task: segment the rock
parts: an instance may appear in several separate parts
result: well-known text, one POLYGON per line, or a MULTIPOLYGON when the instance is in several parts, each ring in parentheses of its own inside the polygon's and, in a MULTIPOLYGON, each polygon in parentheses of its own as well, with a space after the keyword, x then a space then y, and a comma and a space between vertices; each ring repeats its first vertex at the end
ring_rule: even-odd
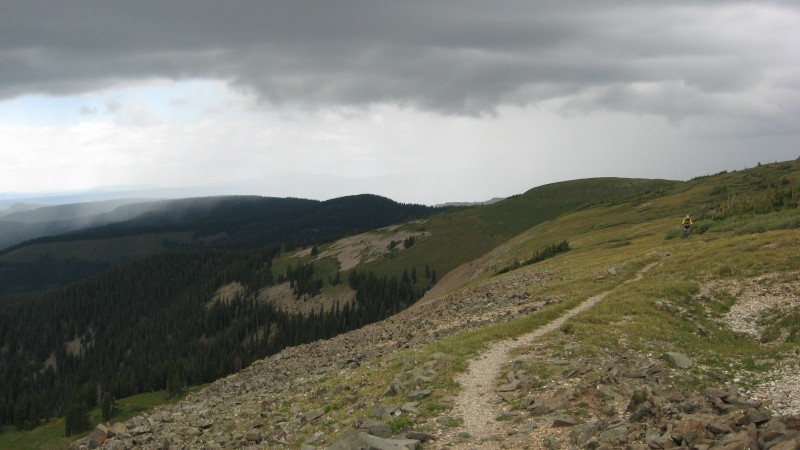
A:
POLYGON ((406 413, 411 414, 417 415, 420 414, 419 406, 419 402, 409 402, 401 406, 400 410, 406 413))
POLYGON ((543 448, 551 450, 559 449, 560 447, 557 442, 555 438, 551 436, 545 437, 542 443, 543 448))
POLYGON ((650 401, 646 401, 643 403, 638 405, 629 418, 630 422, 639 422, 643 420, 648 417, 652 416, 654 412, 654 408, 650 401))
POLYGON ((258 443, 262 441, 262 436, 260 432, 253 430, 246 432, 245 439, 247 440, 245 441, 258 443))
POLYGON ((316 444, 324 437, 324 433, 322 432, 317 432, 304 442, 304 445, 308 445, 310 446, 316 444))
POLYGON ((724 399, 724 401, 732 405, 741 409, 757 409, 761 407, 763 403, 762 401, 755 399, 743 399, 737 396, 729 396, 724 399))
POLYGON ((108 432, 109 436, 122 437, 127 437, 127 429, 125 425, 119 422, 115 422, 111 427, 108 432))
POLYGON ((675 425, 674 430, 681 435, 683 442, 691 446, 699 443, 705 438, 707 429, 707 424, 713 420, 713 416, 707 415, 690 414, 685 416, 675 425))
POLYGON ((432 392, 429 390, 419 390, 421 391, 416 391, 409 394, 408 393, 408 398, 412 400, 421 400, 431 395, 432 392))
POLYGON ((582 422, 576 418, 572 416, 566 415, 558 415, 551 418, 552 422, 552 426, 557 427, 575 426, 582 422))
POLYGON ((383 396, 386 397, 396 396, 397 395, 403 391, 403 389, 400 385, 392 383, 386 390, 385 389, 383 396))
POLYGON ((737 433, 728 435, 724 437, 722 441, 722 445, 717 447, 723 449, 728 449, 733 450, 749 448, 759 448, 757 443, 753 442, 746 432, 742 431, 737 433))
POLYGON ((510 444, 522 444, 528 442, 529 442, 530 438, 528 434, 524 432, 520 432, 515 434, 506 441, 510 444))
POLYGON ((357 441, 368 448, 378 450, 412 450, 421 448, 421 444, 420 441, 412 439, 386 439, 370 435, 361 431, 357 436, 357 441))
POLYGON ((670 433, 663 433, 659 428, 654 428, 648 430, 645 437, 645 441, 650 448, 657 449, 670 448, 674 446, 674 442, 671 437, 670 433))
POLYGON ((373 408, 372 413, 372 417, 379 420, 388 421, 392 419, 392 416, 399 408, 395 406, 383 405, 376 404, 373 408))
POLYGON ((502 385, 496 389, 499 392, 509 392, 518 390, 522 384, 521 380, 516 379, 511 382, 507 384, 502 385))
POLYGON ((663 356, 666 361, 672 366, 683 369, 690 368, 693 364, 692 360, 686 356, 680 353, 672 352, 666 352, 663 356))
POLYGON ((772 416, 771 411, 767 410, 760 410, 762 411, 757 411, 746 414, 747 419, 749 423, 759 424, 764 423, 770 420, 772 416))
POLYGON ((570 436, 574 444, 582 448, 586 442, 603 428, 605 427, 605 423, 602 421, 593 421, 578 425, 570 431, 570 436))
POLYGON ((313 421, 321 417, 325 414, 324 411, 319 410, 317 411, 311 411, 304 414, 303 417, 304 421, 309 422, 313 421))
POLYGON ((405 434, 408 439, 417 440, 421 442, 425 442, 437 440, 436 436, 432 434, 421 432, 412 431, 405 434))
POLYGON ((627 435, 629 431, 628 427, 625 423, 621 423, 607 429, 600 434, 600 438, 602 441, 609 442, 627 435))
POLYGON ((512 403, 517 398, 517 394, 512 392, 498 392, 498 396, 504 401, 507 403, 512 403))
POLYGON ((189 427, 185 426, 177 429, 177 433, 182 437, 185 438, 198 436, 203 433, 202 432, 202 431, 195 427, 189 427))
POLYGON ((89 448, 93 449, 98 447, 105 442, 107 435, 107 428, 101 424, 92 431, 88 437, 88 444, 89 448))
POLYGON ((798 442, 795 438, 790 440, 781 442, 776 444, 769 449, 771 450, 794 450, 798 448, 798 442))
POLYGON ((728 434, 733 431, 730 426, 718 420, 710 422, 707 426, 708 430, 717 435, 722 434, 728 434))
POLYGON ((704 396, 710 399, 714 398, 721 399, 727 396, 728 394, 727 392, 721 389, 713 387, 707 387, 702 392, 704 396))
POLYGON ((371 435, 383 438, 390 438, 392 435, 392 430, 391 426, 386 423, 382 422, 371 421, 364 424, 360 427, 364 429, 371 435))
POLYGON ((128 448, 124 442, 120 440, 107 440, 103 445, 103 449, 106 450, 126 450, 126 448, 128 448))

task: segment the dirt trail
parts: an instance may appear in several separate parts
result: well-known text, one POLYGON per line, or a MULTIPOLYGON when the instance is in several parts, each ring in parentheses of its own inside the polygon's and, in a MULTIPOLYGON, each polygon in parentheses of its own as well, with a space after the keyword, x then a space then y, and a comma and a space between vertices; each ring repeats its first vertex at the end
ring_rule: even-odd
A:
MULTIPOLYGON (((495 420, 500 413, 499 406, 496 401, 497 397, 495 393, 496 384, 501 375, 501 370, 503 366, 510 358, 509 354, 512 349, 530 344, 540 337, 559 328, 570 318, 587 310, 606 297, 612 291, 607 291, 590 298, 539 329, 518 338, 500 341, 492 345, 487 351, 471 362, 468 371, 456 380, 463 388, 456 400, 454 407, 455 416, 463 418, 462 429, 477 439, 484 438, 502 433, 502 423, 495 420)), ((635 278, 626 281, 626 283, 640 281, 645 273, 661 263, 655 262, 648 265, 638 272, 635 278)))

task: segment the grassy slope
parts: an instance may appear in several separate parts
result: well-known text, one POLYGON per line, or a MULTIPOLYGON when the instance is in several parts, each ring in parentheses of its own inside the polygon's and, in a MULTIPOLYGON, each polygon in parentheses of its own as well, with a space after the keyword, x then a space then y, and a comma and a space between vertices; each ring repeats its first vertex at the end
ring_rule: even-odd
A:
MULTIPOLYGON (((17 431, 12 427, 6 427, 0 434, 0 450, 51 449, 66 449, 74 441, 89 434, 90 430, 71 437, 64 437, 65 425, 64 418, 58 418, 30 431, 17 431)), ((112 422, 124 422, 136 416, 143 411, 147 411, 160 404, 174 403, 186 397, 189 393, 198 391, 207 385, 201 385, 189 389, 180 395, 169 400, 165 400, 165 391, 158 391, 136 395, 118 400, 119 411, 117 415, 112 418, 112 422)), ((93 426, 102 422, 99 407, 90 412, 90 420, 93 426)))
POLYGON ((391 257, 360 265, 359 269, 369 270, 381 275, 396 275, 407 269, 416 268, 418 273, 423 273, 426 264, 435 269, 439 278, 461 264, 475 259, 531 226, 550 220, 560 215, 588 205, 627 198, 644 199, 659 195, 682 185, 675 181, 610 178, 598 178, 555 183, 535 188, 525 193, 491 205, 456 209, 432 216, 421 225, 415 223, 404 225, 414 230, 424 230, 432 235, 419 240, 413 247, 396 253, 391 257))
MULTIPOLYGON (((659 198, 622 204, 592 207, 539 224, 519 235, 521 243, 496 259, 497 266, 526 257, 552 243, 567 238, 573 250, 518 271, 549 271, 562 275, 547 284, 518 287, 535 297, 561 298, 565 300, 527 316, 460 334, 421 348, 400 351, 354 371, 343 379, 335 375, 322 381, 331 392, 344 391, 347 385, 370 384, 359 394, 366 405, 383 401, 382 389, 391 382, 392 375, 410 369, 439 351, 448 354, 451 363, 430 387, 435 394, 421 402, 422 413, 415 421, 418 425, 449 412, 445 398, 459 391, 453 376, 467 368, 468 360, 486 348, 490 342, 527 333, 597 293, 612 291, 598 306, 568 321, 569 333, 555 332, 544 340, 549 348, 562 348, 572 342, 577 356, 636 353, 658 355, 666 351, 684 352, 697 363, 682 382, 689 386, 715 385, 738 378, 746 385, 759 382, 773 362, 793 357, 800 350, 799 323, 784 324, 784 333, 794 337, 779 343, 762 343, 730 331, 718 320, 731 305, 698 295, 700 284, 719 279, 733 282, 767 273, 779 273, 778 279, 796 280, 800 264, 800 243, 796 228, 781 229, 800 215, 798 208, 756 215, 743 212, 712 222, 713 192, 734 190, 742 200, 765 198, 760 182, 783 175, 800 187, 800 163, 792 162, 692 181, 659 198), (710 224, 708 232, 685 239, 671 239, 686 211, 701 218, 695 225, 710 224), (661 262, 637 283, 623 284, 650 262, 661 262), (698 324, 706 330, 706 336, 696 333, 698 324), (609 267, 615 267, 616 275, 609 274, 609 267), (658 257, 668 251, 670 257, 658 257)), ((489 272, 471 285, 513 277, 516 272, 496 277, 489 272)), ((548 374, 559 373, 561 369, 544 367, 535 375, 545 384, 548 374)), ((347 412, 331 418, 331 422, 346 420, 347 412)), ((307 409, 326 407, 309 403, 307 409)), ((338 399, 327 399, 335 405, 338 399)), ((317 430, 308 429, 309 436, 317 430)))

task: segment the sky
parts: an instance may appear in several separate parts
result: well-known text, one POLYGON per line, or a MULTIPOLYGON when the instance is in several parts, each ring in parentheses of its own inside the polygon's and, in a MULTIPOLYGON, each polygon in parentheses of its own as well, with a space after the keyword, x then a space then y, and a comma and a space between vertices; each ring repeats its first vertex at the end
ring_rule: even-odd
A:
POLYGON ((148 0, 126 1, 0 0, 0 192, 51 192, 109 187, 190 188, 201 194, 248 194, 326 199, 361 193, 384 195, 398 201, 432 204, 510 196, 550 182, 605 176, 682 179, 800 157, 800 3, 793 1, 550 1, 354 0, 284 1, 148 0))

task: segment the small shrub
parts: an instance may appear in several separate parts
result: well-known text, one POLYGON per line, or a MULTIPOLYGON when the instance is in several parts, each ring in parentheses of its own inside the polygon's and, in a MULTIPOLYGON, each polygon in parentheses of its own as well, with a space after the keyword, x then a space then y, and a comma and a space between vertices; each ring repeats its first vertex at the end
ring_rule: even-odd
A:
POLYGON ((561 253, 568 252, 571 248, 567 240, 564 240, 557 244, 552 244, 537 252, 529 259, 521 261, 518 261, 498 271, 495 275, 503 274, 517 269, 523 266, 530 265, 553 257, 561 253))
POLYGON ((341 406, 335 403, 331 403, 326 405, 325 404, 324 411, 326 413, 330 413, 328 412, 339 410, 341 406))

